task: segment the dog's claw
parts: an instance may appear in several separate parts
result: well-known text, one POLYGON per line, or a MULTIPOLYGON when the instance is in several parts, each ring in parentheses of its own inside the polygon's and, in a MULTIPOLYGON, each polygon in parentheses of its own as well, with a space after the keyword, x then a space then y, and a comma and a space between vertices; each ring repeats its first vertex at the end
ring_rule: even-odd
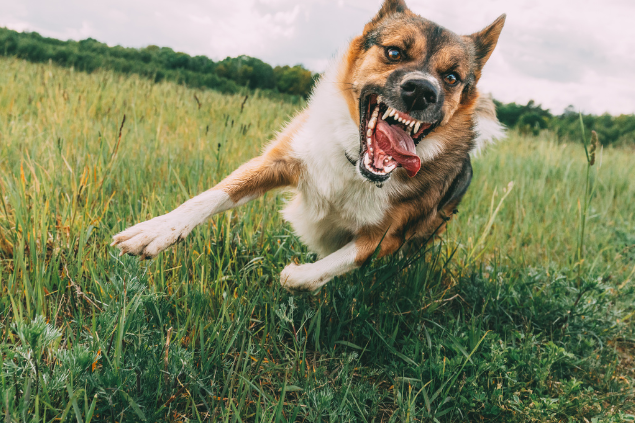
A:
POLYGON ((115 235, 111 244, 112 246, 120 249, 120 256, 127 254, 136 256, 140 256, 140 259, 150 259, 155 257, 161 252, 180 240, 185 238, 190 233, 190 226, 179 221, 178 217, 167 214, 135 225, 115 235))
POLYGON ((315 278, 315 275, 310 270, 314 263, 301 265, 291 264, 287 265, 280 274, 280 282, 283 288, 292 294, 297 295, 307 293, 316 293, 330 278, 326 279, 322 278, 315 278))

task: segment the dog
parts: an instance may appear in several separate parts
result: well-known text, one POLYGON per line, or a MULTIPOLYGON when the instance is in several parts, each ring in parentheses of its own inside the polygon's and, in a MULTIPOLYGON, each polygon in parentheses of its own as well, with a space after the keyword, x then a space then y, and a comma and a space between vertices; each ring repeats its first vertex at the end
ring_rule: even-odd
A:
POLYGON ((460 36, 412 12, 402 0, 385 0, 378 13, 318 81, 306 108, 295 117, 261 155, 244 164, 213 188, 191 199, 169 213, 135 225, 114 236, 112 245, 129 254, 149 259, 185 237, 197 226, 216 214, 244 204, 275 188, 289 188, 296 193, 282 213, 299 237, 319 258, 313 263, 287 265, 281 273, 280 282, 289 292, 315 291, 335 277, 360 267, 375 255, 382 257, 396 252, 407 242, 426 242, 442 233, 473 179, 470 154, 503 135, 491 97, 480 96, 477 87, 483 68, 497 44, 506 17, 502 15, 482 31, 466 36, 460 36))

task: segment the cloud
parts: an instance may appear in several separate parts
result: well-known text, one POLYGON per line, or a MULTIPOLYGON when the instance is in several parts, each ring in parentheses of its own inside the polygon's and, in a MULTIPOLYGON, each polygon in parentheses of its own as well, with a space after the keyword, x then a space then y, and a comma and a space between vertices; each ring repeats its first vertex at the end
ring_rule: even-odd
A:
MULTIPOLYGON (((332 56, 362 30, 363 26, 379 9, 382 0, 179 0, 103 0, 95 3, 82 0, 62 0, 54 2, 43 0, 0 0, 0 25, 19 30, 37 31, 44 35, 64 39, 94 38, 112 45, 140 47, 152 44, 171 47, 177 51, 206 55, 215 60, 245 54, 260 58, 274 65, 301 63, 316 71, 324 70, 332 56)), ((502 0, 456 0, 450 3, 436 0, 406 0, 412 10, 456 32, 465 34, 479 31, 505 11, 509 16, 498 46, 486 67, 480 84, 482 90, 491 92, 502 101, 526 102, 533 99, 559 114, 569 103, 587 112, 635 113, 635 89, 631 81, 635 65, 635 26, 631 22, 635 12, 635 3, 631 0, 517 0, 513 2, 502 0)))
POLYGON ((594 64, 602 64, 608 60, 600 42, 593 33, 584 33, 574 32, 561 27, 550 27, 523 31, 515 28, 510 34, 517 41, 513 44, 509 43, 502 46, 504 56, 511 65, 520 72, 530 76, 564 83, 581 81, 588 69, 592 68, 594 64))

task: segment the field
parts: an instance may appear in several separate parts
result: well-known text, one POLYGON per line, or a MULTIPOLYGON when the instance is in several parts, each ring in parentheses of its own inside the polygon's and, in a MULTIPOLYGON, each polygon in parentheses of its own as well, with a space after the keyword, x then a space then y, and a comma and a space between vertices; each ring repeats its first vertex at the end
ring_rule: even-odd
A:
POLYGON ((301 107, 252 92, 247 99, 99 71, 89 74, 12 59, 0 59, 0 408, 6 422, 29 421, 128 422, 138 421, 307 422, 414 422, 418 421, 599 422, 635 421, 633 356, 635 352, 635 173, 633 148, 598 150, 595 166, 588 166, 583 143, 561 143, 546 131, 536 138, 514 134, 474 160, 475 178, 457 216, 442 239, 413 257, 393 256, 331 282, 315 295, 291 296, 279 286, 278 274, 288 262, 314 260, 277 213, 289 195, 277 192, 218 216, 153 261, 141 262, 109 247, 111 236, 129 225, 166 212, 192 196, 214 185, 241 163, 258 154, 278 128, 301 107))

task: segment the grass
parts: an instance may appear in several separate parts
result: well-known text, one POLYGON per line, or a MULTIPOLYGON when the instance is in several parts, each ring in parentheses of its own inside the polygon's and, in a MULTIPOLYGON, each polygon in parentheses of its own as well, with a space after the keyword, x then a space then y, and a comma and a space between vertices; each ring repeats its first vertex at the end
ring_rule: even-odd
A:
POLYGON ((286 195, 275 193, 217 217, 151 263, 119 256, 108 245, 112 235, 130 225, 168 211, 219 181, 236 166, 259 153, 275 131, 296 111, 295 106, 255 95, 245 99, 100 71, 89 75, 12 59, 0 59, 0 392, 0 406, 6 422, 67 420, 80 422, 173 421, 269 422, 562 421, 616 422, 635 420, 634 372, 635 172, 632 149, 604 149, 589 172, 592 194, 584 205, 588 166, 582 144, 561 144, 546 132, 537 138, 514 134, 474 161, 475 179, 445 237, 414 258, 393 256, 333 281, 315 295, 293 297, 279 287, 278 274, 288 262, 313 260, 278 214, 286 195), (580 228, 585 215, 586 233, 581 255, 580 228))

